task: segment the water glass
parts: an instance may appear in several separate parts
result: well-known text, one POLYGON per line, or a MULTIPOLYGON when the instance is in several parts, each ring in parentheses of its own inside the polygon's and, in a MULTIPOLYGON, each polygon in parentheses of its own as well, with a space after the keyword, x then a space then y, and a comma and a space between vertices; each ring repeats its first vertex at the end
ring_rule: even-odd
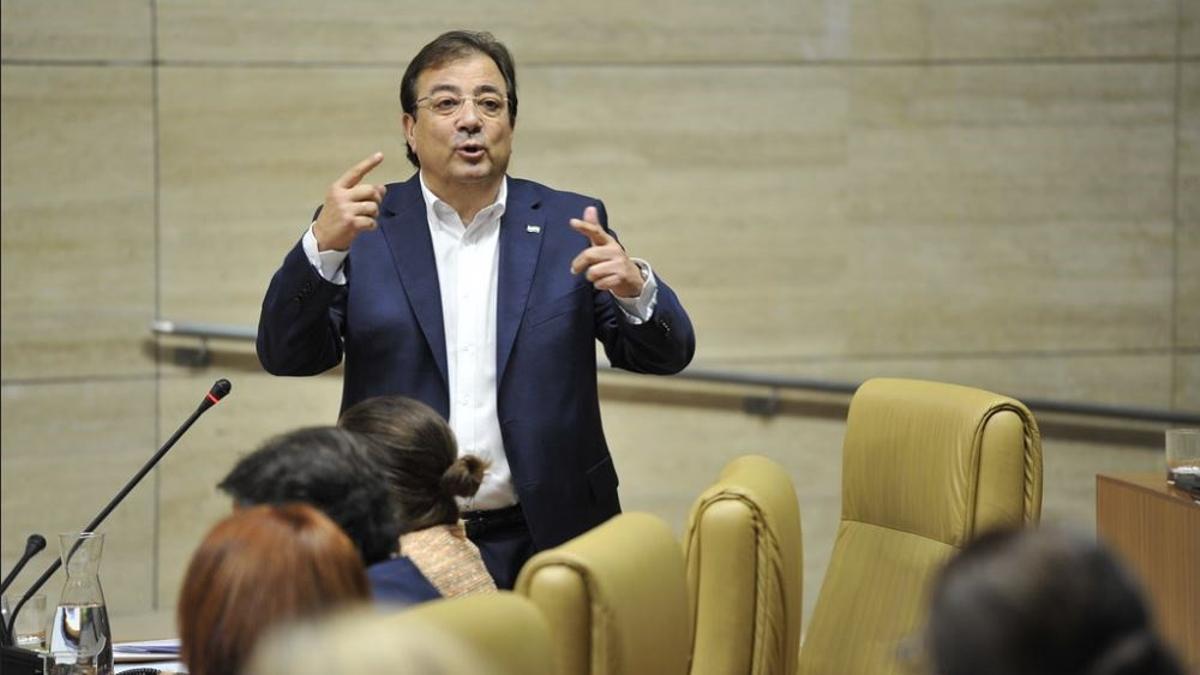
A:
POLYGON ((14 642, 17 647, 36 651, 44 650, 46 625, 49 619, 46 596, 40 592, 30 597, 17 617, 13 632, 14 642))
POLYGON ((1195 495, 1200 495, 1200 429, 1192 428, 1172 429, 1166 431, 1166 458, 1168 477, 1168 482, 1195 495))

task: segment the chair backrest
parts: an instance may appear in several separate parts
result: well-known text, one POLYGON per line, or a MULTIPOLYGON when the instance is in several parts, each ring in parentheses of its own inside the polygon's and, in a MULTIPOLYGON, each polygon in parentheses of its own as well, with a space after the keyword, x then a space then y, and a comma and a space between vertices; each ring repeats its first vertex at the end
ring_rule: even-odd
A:
POLYGON ((549 629, 540 611, 528 599, 512 593, 497 592, 422 603, 409 609, 386 613, 370 610, 362 610, 320 622, 288 627, 271 636, 258 647, 247 671, 247 675, 371 675, 382 672, 402 672, 411 675, 444 675, 448 673, 470 673, 474 675, 554 675, 549 629))
POLYGON ((702 493, 692 507, 684 541, 693 632, 691 675, 793 675, 797 662, 802 610, 803 560, 799 504, 791 477, 781 466, 766 457, 750 455, 737 458, 724 467, 717 482, 702 493))
POLYGON ((555 650, 556 672, 560 675, 686 675, 688 659, 688 620, 682 549, 668 526, 660 518, 644 513, 625 513, 562 545, 538 553, 520 570, 515 591, 528 597, 546 614, 555 650))
POLYGON ((1036 522, 1040 515, 1042 491, 1042 460, 1040 436, 1033 415, 1017 400, 977 389, 941 383, 895 379, 875 379, 864 382, 851 401, 843 450, 842 515, 829 566, 801 649, 799 673, 804 674, 905 673, 902 649, 925 620, 927 583, 943 561, 975 535, 992 527, 1036 522))

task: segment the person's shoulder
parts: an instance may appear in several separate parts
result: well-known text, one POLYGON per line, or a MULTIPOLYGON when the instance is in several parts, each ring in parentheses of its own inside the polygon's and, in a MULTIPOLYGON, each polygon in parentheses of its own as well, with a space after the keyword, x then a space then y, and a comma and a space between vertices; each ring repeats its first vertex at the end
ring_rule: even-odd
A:
POLYGON ((412 560, 404 555, 367 566, 366 572, 376 600, 391 601, 418 602, 440 598, 441 594, 424 575, 412 560))

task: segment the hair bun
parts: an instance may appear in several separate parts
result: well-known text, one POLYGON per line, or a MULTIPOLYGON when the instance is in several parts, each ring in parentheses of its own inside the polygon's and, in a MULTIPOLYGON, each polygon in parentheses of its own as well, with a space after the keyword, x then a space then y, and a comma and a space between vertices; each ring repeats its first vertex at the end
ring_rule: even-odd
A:
POLYGON ((474 455, 464 455, 459 457, 446 469, 441 478, 441 486, 444 492, 454 496, 465 497, 470 497, 475 495, 483 481, 484 475, 489 463, 474 455))

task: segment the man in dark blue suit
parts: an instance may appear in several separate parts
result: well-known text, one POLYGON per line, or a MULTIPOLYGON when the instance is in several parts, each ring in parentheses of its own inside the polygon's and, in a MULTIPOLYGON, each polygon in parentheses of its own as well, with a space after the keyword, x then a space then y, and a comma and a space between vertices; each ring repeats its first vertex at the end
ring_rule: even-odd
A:
POLYGON ((322 373, 345 359, 342 409, 372 395, 401 394, 423 401, 450 420, 462 452, 487 458, 492 464, 476 497, 463 504, 467 530, 500 588, 511 588, 521 565, 532 553, 568 540, 618 513, 617 478, 600 422, 594 344, 599 340, 613 366, 641 373, 674 374, 691 362, 695 341, 690 321, 673 291, 642 261, 629 257, 606 225, 605 209, 598 200, 506 176, 518 104, 514 65, 506 48, 489 34, 457 31, 440 36, 420 51, 405 71, 400 91, 408 157, 420 170, 409 181, 383 186, 364 183, 365 176, 384 160, 381 152, 365 159, 333 182, 312 225, 272 279, 264 301, 257 344, 260 361, 269 372, 284 376, 322 373))

